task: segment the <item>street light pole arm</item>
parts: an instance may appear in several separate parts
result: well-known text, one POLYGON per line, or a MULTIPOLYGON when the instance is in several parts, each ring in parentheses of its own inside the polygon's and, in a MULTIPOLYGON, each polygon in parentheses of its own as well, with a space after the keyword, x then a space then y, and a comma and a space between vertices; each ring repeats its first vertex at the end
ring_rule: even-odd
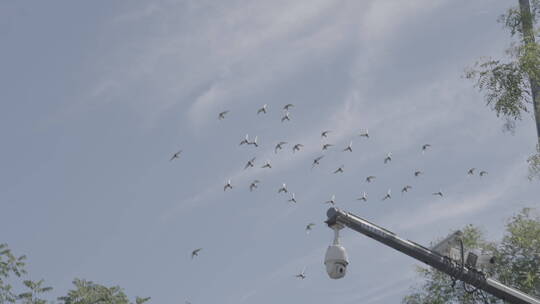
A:
POLYGON ((392 232, 348 212, 343 211, 336 208, 330 208, 327 212, 328 220, 325 222, 331 227, 335 225, 342 225, 354 230, 420 261, 459 280, 485 291, 501 299, 514 304, 540 304, 540 301, 516 289, 507 286, 495 280, 487 278, 480 272, 475 269, 457 263, 449 258, 418 244, 414 242, 401 238, 392 232))

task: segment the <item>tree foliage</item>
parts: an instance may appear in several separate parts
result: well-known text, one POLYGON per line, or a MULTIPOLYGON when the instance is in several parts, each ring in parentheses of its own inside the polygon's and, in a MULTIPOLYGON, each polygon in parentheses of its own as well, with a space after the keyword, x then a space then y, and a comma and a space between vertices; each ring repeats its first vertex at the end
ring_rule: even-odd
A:
POLYGON ((44 281, 23 280, 22 285, 28 290, 19 294, 14 291, 12 280, 22 279, 22 277, 26 274, 25 265, 26 256, 22 255, 18 257, 12 253, 7 244, 0 244, 0 303, 12 303, 35 304, 46 304, 45 300, 39 298, 40 294, 50 291, 52 288, 43 286, 44 281))
MULTIPOLYGON (((506 59, 493 59, 489 58, 478 61, 474 66, 465 72, 465 77, 474 81, 479 90, 485 92, 486 103, 498 116, 502 116, 506 121, 504 128, 514 133, 515 121, 521 120, 524 113, 529 112, 530 104, 532 104, 538 134, 537 141, 540 146, 540 45, 534 41, 540 39, 540 29, 536 26, 540 17, 540 0, 528 0, 530 7, 530 15, 524 3, 520 1, 521 8, 511 8, 497 19, 510 33, 511 37, 518 36, 518 41, 506 50, 506 59)), ((528 159, 530 180, 533 176, 540 178, 540 152, 534 154, 528 159)))
POLYGON ((73 282, 75 289, 69 291, 67 295, 59 298, 60 302, 66 304, 129 304, 129 299, 120 287, 116 286, 110 287, 106 287, 93 282, 79 279, 75 279, 73 282))
MULTIPOLYGON (((531 209, 526 208, 509 220, 506 226, 506 232, 500 243, 495 243, 486 241, 481 230, 477 227, 470 225, 463 228, 463 244, 465 250, 474 249, 495 256, 497 262, 493 268, 484 270, 487 276, 497 279, 503 283, 516 288, 533 296, 540 297, 540 217, 531 209)), ((461 303, 465 304, 486 303, 502 303, 502 301, 490 295, 483 296, 477 292, 472 292, 472 287, 453 281, 451 277, 432 268, 418 267, 419 276, 424 280, 424 284, 412 288, 411 294, 403 298, 402 303, 407 304, 442 304, 461 303)))
POLYGON ((529 85, 525 81, 526 75, 517 62, 501 62, 501 60, 495 60, 489 59, 475 65, 478 69, 466 71, 466 78, 477 78, 476 86, 481 90, 485 90, 487 104, 496 112, 497 116, 502 116, 514 120, 518 120, 522 118, 522 113, 527 111, 527 103, 531 102, 529 96, 529 85))
MULTIPOLYGON (((129 304, 131 303, 121 287, 118 286, 108 287, 89 281, 82 279, 75 279, 73 282, 75 289, 70 290, 66 296, 60 297, 57 299, 63 304, 129 304)), ((135 304, 142 304, 150 300, 150 297, 142 298, 136 297, 135 304)))
MULTIPOLYGON (((473 68, 466 70, 465 77, 475 81, 479 90, 485 92, 487 105, 491 107, 499 117, 500 116, 514 120, 518 120, 522 118, 522 114, 528 111, 528 104, 533 103, 530 84, 531 79, 539 83, 540 79, 540 46, 536 43, 523 43, 522 17, 519 9, 515 8, 510 8, 507 12, 499 17, 498 21, 503 24, 505 28, 509 30, 511 36, 519 35, 520 40, 507 49, 505 59, 497 59, 485 58, 478 61, 473 68)), ((540 15, 540 0, 533 0, 531 4, 531 19, 535 26, 540 15)), ((539 29, 535 29, 535 34, 539 33, 539 29)))
POLYGON ((41 294, 45 293, 52 290, 52 287, 43 287, 44 280, 34 281, 28 280, 24 280, 23 283, 29 290, 29 291, 19 294, 18 297, 21 301, 22 304, 45 304, 48 302, 45 300, 40 298, 41 294))
POLYGON ((531 180, 535 178, 540 179, 540 144, 538 145, 537 146, 537 152, 528 158, 529 168, 529 173, 528 178, 531 180))
MULTIPOLYGON (((26 274, 25 265, 26 256, 23 255, 18 257, 12 253, 7 244, 0 244, 0 304, 10 303, 17 304, 45 304, 51 302, 41 298, 46 293, 52 290, 52 287, 44 286, 44 280, 35 281, 23 279, 26 274), (14 286, 20 285, 27 290, 19 294, 14 292, 14 286)), ((57 298, 63 304, 132 304, 122 289, 118 286, 108 287, 89 281, 82 279, 75 279, 73 282, 75 289, 68 291, 68 295, 57 298)), ((149 301, 151 297, 142 298, 137 296, 134 304, 142 304, 149 301)))

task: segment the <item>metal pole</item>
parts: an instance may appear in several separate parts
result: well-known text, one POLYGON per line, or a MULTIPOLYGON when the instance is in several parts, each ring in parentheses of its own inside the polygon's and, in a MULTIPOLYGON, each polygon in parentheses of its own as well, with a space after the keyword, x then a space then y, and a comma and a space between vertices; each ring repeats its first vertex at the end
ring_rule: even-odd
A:
POLYGON ((330 227, 337 224, 341 224, 380 242, 414 258, 423 262, 428 265, 453 277, 477 288, 485 291, 501 299, 514 304, 540 304, 540 300, 534 298, 516 289, 507 286, 493 279, 486 279, 482 273, 472 268, 457 263, 452 260, 414 242, 400 238, 392 232, 350 213, 334 208, 330 208, 327 212, 328 219, 326 222, 330 227))

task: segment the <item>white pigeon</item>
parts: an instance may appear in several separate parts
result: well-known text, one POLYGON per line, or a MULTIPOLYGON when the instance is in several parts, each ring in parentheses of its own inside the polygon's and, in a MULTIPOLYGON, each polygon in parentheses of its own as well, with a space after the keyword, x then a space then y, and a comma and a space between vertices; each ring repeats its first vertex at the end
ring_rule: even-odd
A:
POLYGON ((391 161, 392 159, 392 154, 393 153, 389 152, 384 160, 384 162, 385 164, 391 161))
POLYGON ((227 110, 226 111, 220 112, 218 115, 218 119, 220 120, 224 119, 226 114, 230 112, 227 110))
POLYGON ((196 256, 198 256, 198 254, 202 249, 203 248, 198 248, 194 250, 193 250, 191 254, 191 259, 192 259, 196 256))
POLYGON ((246 143, 249 145, 255 145, 253 146, 258 147, 258 136, 255 136, 254 140, 251 142, 246 143))
POLYGON ((312 169, 317 165, 320 165, 320 160, 325 157, 324 156, 323 154, 322 156, 320 156, 316 158, 313 160, 312 169))
POLYGON ((245 138, 241 141, 239 145, 248 144, 249 146, 249 136, 250 135, 246 134, 245 138))
POLYGON ((314 223, 308 223, 310 224, 306 225, 305 232, 306 230, 306 234, 310 234, 309 233, 313 228, 313 226, 317 225, 314 223))
POLYGON ((335 205, 335 195, 332 195, 331 199, 325 202, 327 204, 335 205))
POLYGON ((231 183, 231 182, 230 178, 226 183, 224 187, 224 191, 225 191, 229 188, 230 189, 234 188, 233 187, 231 183))
POLYGON ((244 168, 244 170, 250 167, 254 167, 254 162, 256 158, 255 157, 253 158, 247 162, 247 163, 244 168))
POLYGON ((364 137, 369 138, 369 133, 367 128, 366 127, 365 131, 359 134, 360 137, 364 137))
POLYGON ((282 142, 284 141, 280 142, 275 146, 274 152, 277 153, 277 151, 283 149, 283 145, 287 144, 287 142, 282 142))
POLYGON ((258 188, 258 184, 261 182, 259 180, 255 180, 250 184, 249 188, 251 193, 254 189, 256 189, 258 188))
POLYGON ((333 172, 334 174, 339 173, 343 173, 344 171, 344 165, 342 165, 333 172))
POLYGON ((401 191, 402 195, 404 192, 408 192, 411 188, 412 190, 412 186, 408 185, 407 185, 403 187, 401 191))
POLYGON ((387 199, 391 199, 391 190, 389 189, 386 194, 383 198, 382 201, 383 199, 383 201, 387 199))
POLYGON ((329 148, 333 146, 333 144, 324 144, 322 147, 322 149, 323 151, 328 149, 329 148))
POLYGON ((296 198, 295 200, 295 195, 293 192, 292 195, 290 199, 288 201, 293 203, 297 203, 296 198))
POLYGON ((440 190, 437 192, 432 193, 432 195, 436 195, 442 197, 443 197, 443 194, 441 190, 440 190))
POLYGON ((305 146, 302 144, 296 144, 295 146, 294 144, 292 151, 293 149, 293 153, 296 151, 300 151, 301 148, 305 146))
POLYGON ((356 200, 360 200, 366 202, 367 202, 367 193, 365 192, 363 192, 362 196, 356 200))
POLYGON ((283 109, 283 110, 287 111, 292 107, 294 107, 294 105, 292 104, 288 104, 284 106, 283 109))
POLYGON ((257 112, 257 114, 263 113, 266 114, 267 112, 267 104, 264 104, 262 108, 260 108, 257 112))
POLYGON ((175 160, 173 159, 178 159, 180 155, 182 152, 182 150, 177 151, 179 152, 174 153, 170 160, 171 161, 175 160))
POLYGON ((305 271, 305 267, 304 267, 301 273, 300 273, 294 276, 296 277, 303 280, 304 279, 306 278, 305 271))
POLYGON ((272 168, 271 164, 270 164, 269 160, 266 160, 265 164, 260 168, 272 168))
POLYGON ((348 146, 344 149, 342 150, 345 152, 347 151, 352 152, 352 141, 351 141, 348 146))
POLYGON ((281 118, 281 122, 284 122, 285 120, 290 121, 289 112, 285 112, 284 116, 281 118))

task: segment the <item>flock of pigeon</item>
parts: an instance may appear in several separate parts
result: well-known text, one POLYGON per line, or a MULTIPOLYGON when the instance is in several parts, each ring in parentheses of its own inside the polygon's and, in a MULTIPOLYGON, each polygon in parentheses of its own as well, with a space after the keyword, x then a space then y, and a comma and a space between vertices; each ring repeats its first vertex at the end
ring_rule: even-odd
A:
MULTIPOLYGON (((259 147, 258 136, 256 136, 250 141, 250 137, 247 133, 244 138, 239 142, 240 147, 244 145, 249 146, 259 147)), ((293 104, 288 104, 283 107, 283 115, 280 122, 284 123, 291 120, 290 111, 294 106, 293 104)), ((290 193, 289 203, 297 203, 294 193, 289 191, 286 184, 284 183, 277 189, 277 193, 290 193)), ((273 149, 275 154, 284 149, 289 143, 284 141, 279 141, 273 149)), ((312 169, 320 165, 321 160, 326 156, 321 155, 312 160, 311 166, 312 169)), ((255 167, 256 156, 247 161, 244 167, 245 170, 255 167)), ((250 191, 256 190, 261 182, 256 179, 250 183, 248 187, 250 191)), ((305 145, 298 143, 292 146, 292 153, 300 152, 305 145)), ((232 190, 233 186, 232 182, 229 178, 223 187, 223 191, 232 190)), ((257 110, 257 115, 268 113, 268 105, 266 104, 257 110)), ((365 129, 357 135, 368 140, 370 137, 369 130, 365 129)), ((327 139, 333 130, 325 130, 320 133, 321 139, 327 139)), ((321 152, 331 149, 335 145, 328 143, 322 143, 321 152)), ((183 150, 179 150, 171 156, 170 162, 180 158, 183 150)), ((392 198, 392 193, 390 188, 380 200, 384 201, 392 198)), ((390 151, 383 160, 383 164, 389 164, 392 160, 392 154, 390 151)), ((300 279, 306 279, 305 268, 294 276, 300 279)), ((218 113, 218 120, 226 119, 229 110, 218 113)), ((272 164, 267 159, 261 167, 262 169, 272 169, 272 164)), ((332 205, 336 205, 336 198, 333 194, 331 198, 323 203, 332 205)), ((431 148, 431 144, 424 144, 421 148, 421 153, 424 154, 431 148)), ((314 223, 308 223, 305 228, 307 235, 311 231, 316 224, 314 223)), ((336 174, 344 173, 344 165, 341 165, 331 173, 336 174)), ((351 140, 348 145, 341 150, 344 152, 353 152, 351 140)), ((365 192, 356 200, 368 202, 368 194, 365 192)), ((191 252, 191 259, 197 256, 203 248, 197 248, 191 252)), ((401 190, 402 195, 412 189, 412 185, 405 185, 401 190)), ((371 183, 378 177, 371 175, 365 178, 365 183, 371 183)), ((469 168, 466 175, 474 175, 478 168, 469 168)), ((443 197, 444 193, 440 190, 432 193, 433 196, 443 197)), ((425 173, 417 169, 413 174, 415 178, 420 176, 425 173)), ((481 178, 489 173, 486 170, 481 170, 478 174, 481 178)))

